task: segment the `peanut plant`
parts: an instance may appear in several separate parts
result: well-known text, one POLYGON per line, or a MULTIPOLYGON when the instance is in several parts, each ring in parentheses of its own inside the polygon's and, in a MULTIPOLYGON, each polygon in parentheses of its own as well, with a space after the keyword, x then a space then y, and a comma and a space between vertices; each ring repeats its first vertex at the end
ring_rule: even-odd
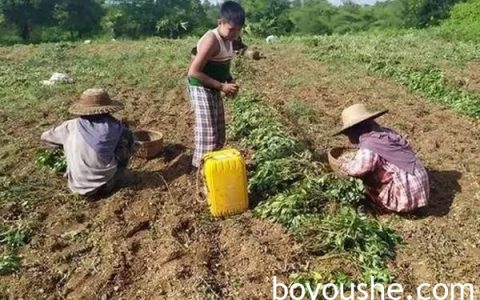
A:
MULTIPOLYGON (((290 133, 289 129, 280 122, 274 110, 252 95, 238 96, 232 107, 233 117, 229 131, 232 137, 255 151, 253 158, 254 162, 249 174, 249 193, 258 205, 253 209, 258 216, 282 224, 292 232, 312 254, 347 253, 353 257, 360 266, 364 278, 374 277, 376 281, 386 283, 391 282, 393 278, 385 264, 387 260, 393 258, 396 246, 400 241, 399 237, 390 229, 382 225, 374 218, 367 216, 360 216, 354 207, 364 198, 365 188, 359 180, 340 178, 331 173, 325 165, 313 160, 311 152, 290 133), (325 208, 333 205, 339 208, 333 210, 325 208)), ((354 282, 347 276, 342 274, 340 282, 354 282)))

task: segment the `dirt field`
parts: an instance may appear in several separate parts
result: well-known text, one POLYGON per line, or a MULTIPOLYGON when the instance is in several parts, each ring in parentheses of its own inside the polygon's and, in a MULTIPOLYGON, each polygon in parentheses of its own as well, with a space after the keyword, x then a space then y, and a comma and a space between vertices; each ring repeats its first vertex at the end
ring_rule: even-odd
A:
MULTIPOLYGON (((38 199, 34 204, 22 206, 21 202, 1 203, 0 215, 6 222, 27 218, 34 228, 31 242, 21 250, 23 265, 18 275, 0 277, 8 288, 4 297, 17 299, 271 299, 271 279, 275 275, 286 281, 289 275, 313 261, 281 226, 257 218, 251 213, 218 221, 210 217, 205 203, 197 200, 195 174, 188 169, 193 145, 192 113, 184 90, 183 79, 188 60, 187 55, 164 75, 176 79, 170 88, 125 84, 124 78, 109 77, 108 89, 127 104, 122 114, 134 127, 156 129, 166 133, 164 154, 150 162, 137 158, 132 161, 130 174, 122 187, 110 197, 91 204, 68 195, 63 178, 44 171, 34 171, 31 161, 36 148, 40 146, 38 138, 42 131, 65 115, 65 109, 76 94, 71 91, 63 91, 67 96, 62 109, 49 112, 50 102, 33 105, 32 118, 18 120, 8 113, 10 109, 0 110, 4 148, 0 154, 5 164, 1 175, 14 177, 15 173, 23 174, 20 181, 41 186, 32 189, 38 199), (21 157, 14 164, 11 157, 21 157), (22 146, 15 146, 16 141, 22 141, 22 146)), ((391 112, 380 119, 381 123, 397 129, 407 136, 430 171, 432 182, 432 205, 415 216, 383 216, 405 241, 391 267, 399 283, 404 283, 409 291, 422 282, 469 282, 480 287, 480 219, 480 188, 480 125, 478 121, 461 116, 441 105, 435 104, 391 81, 346 68, 336 69, 314 60, 300 47, 293 45, 265 47, 266 60, 246 62, 249 75, 239 79, 242 89, 259 93, 281 113, 293 131, 320 152, 346 141, 341 138, 332 138, 331 134, 339 125, 339 116, 342 109, 353 102, 365 102, 375 108, 389 108, 391 112), (300 101, 313 109, 316 117, 306 120, 292 115, 286 107, 290 101, 300 101)), ((105 55, 109 51, 122 51, 121 45, 113 48, 102 46, 91 55, 105 55)), ((4 61, 28 57, 23 51, 20 58, 8 58, 13 52, 1 50, 4 61)), ((135 52, 138 44, 126 44, 124 51, 135 52)), ((479 77, 471 67, 468 71, 474 82, 479 77)))
POLYGON ((306 137, 316 149, 326 150, 346 140, 341 138, 334 138, 329 135, 339 126, 339 116, 343 108, 356 102, 363 102, 374 108, 389 108, 390 113, 378 120, 383 124, 397 129, 408 138, 429 170, 432 183, 431 205, 416 216, 393 216, 384 218, 404 239, 406 243, 400 250, 392 266, 397 276, 397 280, 412 289, 423 282, 436 283, 469 282, 479 287, 480 282, 479 263, 476 258, 480 253, 480 223, 477 216, 480 211, 477 204, 480 199, 480 166, 479 162, 480 140, 480 122, 454 113, 446 107, 432 103, 420 96, 410 93, 403 87, 387 79, 374 77, 364 73, 343 69, 335 69, 310 59, 299 48, 291 47, 284 49, 278 47, 268 53, 268 58, 251 67, 251 73, 255 75, 246 83, 247 89, 255 89, 266 97, 280 111, 284 111, 287 103, 299 100, 307 103, 319 114, 315 121, 309 123, 285 114, 299 134, 306 137), (291 78, 301 78, 298 84, 291 84, 291 78))

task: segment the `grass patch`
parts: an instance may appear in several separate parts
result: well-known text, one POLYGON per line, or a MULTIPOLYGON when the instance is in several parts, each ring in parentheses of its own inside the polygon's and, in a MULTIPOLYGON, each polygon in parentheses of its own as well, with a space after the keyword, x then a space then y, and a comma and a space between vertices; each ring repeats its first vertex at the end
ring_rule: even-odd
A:
POLYGON ((302 101, 296 100, 292 100, 294 101, 289 101, 286 105, 286 113, 291 117, 299 119, 305 122, 310 123, 314 122, 318 120, 318 115, 316 111, 308 104, 302 101))
POLYGON ((324 37, 316 37, 317 46, 309 49, 315 59, 327 62, 331 65, 338 66, 361 67, 373 73, 389 77, 405 86, 409 89, 420 93, 432 101, 444 104, 456 111, 471 117, 480 118, 480 95, 460 88, 454 85, 448 80, 449 74, 455 74, 469 62, 479 58, 480 44, 456 41, 452 42, 447 41, 428 31, 408 31, 390 36, 366 34, 324 37), (397 45, 402 45, 401 49, 397 45))
POLYGON ((15 250, 25 245, 29 242, 29 234, 30 230, 23 224, 19 224, 21 225, 17 225, 1 228, 0 229, 0 245, 5 245, 11 250, 15 250))
POLYGON ((401 83, 412 91, 417 91, 423 94, 432 100, 446 105, 458 112, 471 117, 480 118, 480 95, 474 94, 470 92, 453 87, 446 79, 444 73, 440 70, 434 67, 425 69, 405 69, 393 67, 391 65, 379 63, 369 68, 388 76, 401 83))
POLYGON ((183 71, 187 66, 189 59, 189 50, 194 41, 190 39, 172 41, 154 38, 143 41, 112 43, 100 43, 93 45, 85 45, 78 43, 43 44, 35 47, 35 51, 29 51, 20 61, 14 60, 16 50, 22 51, 30 46, 21 46, 17 49, 12 47, 0 49, 6 57, 14 57, 3 61, 0 65, 0 80, 2 84, 0 91, 0 106, 13 117, 24 119, 30 117, 32 112, 43 106, 53 109, 66 116, 66 110, 72 98, 76 98, 84 89, 96 86, 107 86, 112 90, 125 86, 134 86, 145 89, 171 88, 181 85, 185 79, 183 71), (75 84, 61 84, 51 87, 41 86, 40 81, 48 79, 53 72, 64 72, 68 74, 75 80, 75 84))
POLYGON ((21 261, 20 257, 19 257, 15 255, 1 254, 0 257, 0 276, 8 275, 12 274, 16 272, 20 269, 21 261))
POLYGON ((283 85, 288 88, 292 88, 300 86, 305 84, 305 79, 300 77, 290 77, 284 80, 283 81, 283 85))
POLYGON ((7 202, 23 202, 27 200, 35 197, 36 191, 33 184, 18 181, 12 178, 6 177, 0 177, 0 204, 3 204, 7 202))

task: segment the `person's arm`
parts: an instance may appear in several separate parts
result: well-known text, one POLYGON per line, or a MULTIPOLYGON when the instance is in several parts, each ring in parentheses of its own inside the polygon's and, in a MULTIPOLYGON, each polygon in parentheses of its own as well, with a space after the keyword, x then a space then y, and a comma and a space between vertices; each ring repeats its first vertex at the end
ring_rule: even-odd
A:
POLYGON ((127 167, 130 157, 135 150, 136 146, 134 140, 134 136, 132 132, 129 128, 127 124, 123 124, 124 128, 123 129, 122 134, 115 150, 115 156, 117 160, 119 167, 127 167))
POLYGON ((344 163, 341 168, 347 175, 355 177, 360 177, 372 171, 374 171, 375 167, 378 162, 379 156, 373 152, 369 150, 365 149, 361 149, 357 151, 357 152, 354 158, 350 161, 344 163))
POLYGON ((220 50, 217 39, 215 37, 213 33, 205 37, 197 49, 197 53, 192 62, 189 69, 188 74, 189 77, 193 77, 197 79, 206 87, 222 91, 228 94, 236 92, 238 89, 237 85, 233 84, 226 83, 222 83, 210 77, 202 72, 207 63, 210 58, 215 56, 220 50))
POLYGON ((69 125, 68 127, 69 122, 67 121, 68 122, 64 122, 58 126, 55 126, 49 130, 44 132, 41 136, 41 140, 51 146, 55 147, 62 146, 66 140, 68 136, 69 132, 69 125))

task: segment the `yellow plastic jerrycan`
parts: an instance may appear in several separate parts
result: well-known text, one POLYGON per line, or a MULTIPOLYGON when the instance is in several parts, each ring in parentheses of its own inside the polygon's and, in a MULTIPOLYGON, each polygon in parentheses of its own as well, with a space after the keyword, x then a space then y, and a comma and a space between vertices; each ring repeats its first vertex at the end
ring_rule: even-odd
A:
POLYGON ((234 148, 206 153, 204 157, 204 173, 206 185, 208 192, 207 200, 210 207, 211 214, 214 216, 227 216, 245 212, 248 208, 248 196, 247 183, 246 168, 244 160, 239 151, 234 148))

